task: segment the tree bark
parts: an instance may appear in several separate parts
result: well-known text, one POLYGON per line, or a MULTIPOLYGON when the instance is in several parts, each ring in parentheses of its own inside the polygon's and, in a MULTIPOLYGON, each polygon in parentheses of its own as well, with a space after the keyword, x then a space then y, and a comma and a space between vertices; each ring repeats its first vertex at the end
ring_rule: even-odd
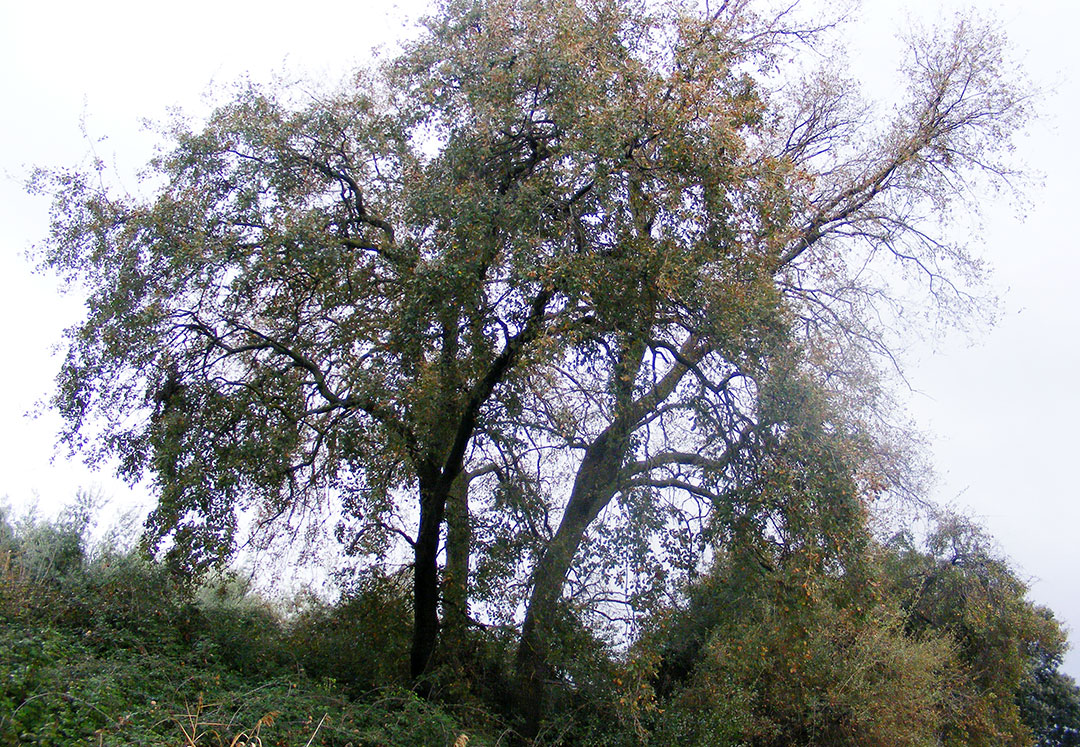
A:
POLYGON ((577 475, 568 505, 556 533, 539 560, 533 575, 533 588, 527 608, 516 658, 517 710, 523 721, 523 735, 531 739, 537 734, 543 714, 547 691, 546 682, 550 675, 550 646, 546 636, 552 627, 566 576, 587 529, 615 494, 620 470, 627 446, 625 427, 616 431, 610 426, 587 449, 577 475))
POLYGON ((468 580, 472 538, 469 520, 468 493, 472 475, 463 472, 453 483, 447 500, 446 517, 447 531, 446 554, 446 564, 443 576, 443 643, 452 651, 462 646, 468 623, 468 580))
POLYGON ((529 314, 519 332, 508 340, 504 348, 492 361, 485 374, 474 386, 461 411, 446 446, 444 462, 424 458, 418 473, 420 500, 420 525, 414 548, 414 626, 410 668, 416 691, 423 696, 430 688, 424 678, 434 656, 439 633, 438 605, 439 597, 438 549, 441 529, 447 502, 455 481, 463 477, 464 454, 475 432, 481 407, 514 364, 522 349, 541 333, 546 309, 554 294, 553 289, 544 289, 538 292, 531 305, 529 314))
POLYGON ((438 475, 420 479, 420 518, 419 529, 414 548, 414 623, 410 667, 410 674, 419 695, 426 696, 431 686, 424 679, 434 655, 439 632, 438 605, 439 601, 438 554, 440 533, 448 492, 438 475))

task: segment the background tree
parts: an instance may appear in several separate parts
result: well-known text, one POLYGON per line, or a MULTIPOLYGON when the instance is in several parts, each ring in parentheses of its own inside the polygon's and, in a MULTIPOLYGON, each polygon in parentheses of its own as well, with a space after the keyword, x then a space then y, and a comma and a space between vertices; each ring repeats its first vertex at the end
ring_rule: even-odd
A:
POLYGON ((957 744, 1067 744, 1075 738, 1073 685, 1057 669, 1064 633, 1051 614, 1026 599, 1026 587, 974 523, 956 516, 943 516, 918 546, 906 535, 882 544, 868 536, 840 547, 828 541, 829 509, 824 506, 799 513, 803 528, 795 543, 730 542, 706 576, 688 588, 683 603, 657 611, 634 650, 653 689, 652 713, 653 735, 663 741, 684 744, 957 744))
MULTIPOLYGON (((1063 649, 1061 638, 1049 641, 1034 641, 1028 643, 1032 671, 1022 686, 1018 699, 1018 703, 1022 720, 1031 730, 1035 738, 1035 743, 1041 747, 1055 745, 1066 747, 1080 744, 1080 691, 1072 677, 1061 672, 1063 649)), ((1041 609, 1040 613, 1050 621, 1054 618, 1049 610, 1041 609)))
MULTIPOLYGON (((783 565, 766 568, 754 557, 739 557, 738 553, 721 557, 708 578, 692 590, 690 605, 656 621, 662 642, 656 674, 655 737, 660 742, 693 745, 900 745, 933 744, 940 721, 940 701, 950 662, 950 644, 943 636, 908 637, 903 630, 903 615, 896 604, 876 599, 865 569, 846 577, 822 572, 805 558, 789 555, 783 565)), ((656 644, 647 635, 642 647, 656 644)))
MULTIPOLYGON (((1029 744, 1032 731, 1044 736, 1051 728, 1048 722, 1040 722, 1032 696, 1039 681, 1047 682, 1047 664, 1064 649, 1063 632, 1047 610, 1038 608, 1025 598, 1026 588, 980 527, 962 517, 946 514, 937 521, 921 550, 907 535, 897 535, 886 546, 887 593, 898 599, 906 614, 905 627, 915 637, 930 631, 947 636, 956 645, 956 670, 947 686, 940 737, 944 744, 1029 744)), ((1068 731, 1066 715, 1059 728, 1064 736, 1068 731)))

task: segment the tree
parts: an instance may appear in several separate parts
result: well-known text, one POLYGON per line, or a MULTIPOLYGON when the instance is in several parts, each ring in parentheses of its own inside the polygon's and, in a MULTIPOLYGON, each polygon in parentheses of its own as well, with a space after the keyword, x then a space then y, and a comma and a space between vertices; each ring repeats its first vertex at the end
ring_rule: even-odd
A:
MULTIPOLYGON (((876 129, 848 82, 816 72, 800 84, 768 85, 778 52, 792 36, 813 40, 829 28, 800 28, 794 17, 755 15, 749 3, 724 3, 717 11, 640 14, 622 7, 622 53, 603 67, 618 72, 589 105, 605 106, 603 120, 621 122, 627 157, 607 168, 622 176, 613 188, 592 190, 580 208, 587 244, 609 248, 577 277, 590 284, 582 294, 581 344, 537 388, 533 429, 545 432, 549 449, 577 463, 566 481, 566 498, 552 507, 559 526, 538 550, 517 658, 521 704, 536 729, 544 684, 551 679, 549 633, 573 566, 595 560, 596 546, 582 550, 605 512, 652 520, 653 540, 641 544, 647 558, 675 528, 708 517, 685 535, 698 540, 720 534, 720 520, 769 533, 768 522, 745 520, 756 498, 772 498, 764 480, 781 432, 789 429, 821 391, 818 432, 844 433, 845 446, 864 455, 850 464, 863 475, 855 490, 866 497, 887 488, 903 491, 907 477, 880 428, 882 402, 872 380, 873 354, 891 355, 888 333, 879 323, 896 299, 867 270, 884 258, 927 277, 932 298, 943 308, 970 300, 963 287, 978 266, 960 249, 928 236, 925 223, 953 199, 972 172, 1005 173, 989 159, 1025 114, 1025 97, 1008 74, 993 30, 967 18, 939 37, 913 41, 909 98, 890 123, 876 129)), ((520 22, 520 36, 540 44, 554 23, 540 15, 520 22)), ((574 21, 575 34, 609 38, 586 11, 574 21)))
MULTIPOLYGON (((632 609, 664 590, 657 569, 668 560, 685 575, 699 571, 702 555, 737 529, 767 538, 795 521, 814 453, 850 475, 849 505, 899 483, 902 474, 885 449, 872 357, 892 351, 882 324, 895 300, 880 262, 924 274, 939 305, 965 301, 978 264, 961 249, 932 237, 926 220, 960 196, 973 173, 1005 174, 994 159, 1026 115, 1025 96, 1005 64, 993 29, 964 17, 944 36, 914 42, 908 101, 879 123, 827 64, 801 78, 782 69, 786 58, 832 39, 832 24, 801 22, 794 9, 773 13, 749 0, 659 7, 621 0, 446 0, 399 56, 323 97, 243 85, 197 129, 178 122, 169 133, 173 148, 151 165, 152 195, 145 199, 108 191, 94 173, 58 172, 38 182, 56 195, 52 233, 41 252, 42 264, 89 289, 88 319, 71 330, 55 403, 67 422, 66 441, 96 459, 115 455, 128 478, 151 472, 159 499, 147 529, 177 562, 203 566, 233 549, 239 510, 255 509, 264 526, 337 505, 342 537, 377 563, 392 558, 397 539, 411 547, 414 606, 411 674, 422 679, 437 652, 441 582, 449 593, 442 613, 459 630, 478 591, 469 562, 504 580, 485 587, 492 595, 520 588, 525 609, 516 667, 527 732, 538 728, 554 650, 552 633, 567 593, 612 590, 595 579, 614 562, 624 562, 632 609), (509 558, 473 539, 473 529, 501 536, 522 552, 509 558), (445 581, 439 581, 440 537, 448 520, 445 581)), ((506 596, 486 598, 514 615, 506 596)))
POLYGON ((647 633, 634 645, 633 657, 652 664, 648 680, 655 695, 654 737, 665 743, 778 745, 825 744, 1058 745, 1076 741, 1076 687, 1059 670, 1065 635, 1051 613, 1026 599, 1026 588, 980 527, 965 518, 944 514, 937 518, 924 542, 916 544, 906 532, 882 542, 868 535, 839 549, 829 541, 829 508, 800 512, 804 527, 795 543, 729 543, 701 579, 691 585, 681 603, 654 611, 647 633))
POLYGON ((944 690, 943 715, 938 737, 941 744, 973 745, 1030 744, 1033 733, 1040 742, 1051 737, 1067 738, 1071 728, 1066 688, 1057 692, 1053 676, 1065 645, 1064 633, 1049 611, 1026 600, 1027 587, 994 548, 982 528, 962 517, 943 513, 936 521, 922 549, 917 547, 907 532, 897 535, 884 545, 885 594, 898 600, 906 616, 905 627, 913 637, 931 634, 948 636, 954 646, 955 669, 944 690))
MULTIPOLYGON (((1080 689, 1072 678, 1060 671, 1064 652, 1063 639, 1048 641, 1034 641, 1029 643, 1032 672, 1022 686, 1018 698, 1018 703, 1022 720, 1031 730, 1039 747, 1072 747, 1080 744, 1080 689)), ((1038 610, 1049 620, 1054 620, 1049 610, 1038 610)))
POLYGON ((663 613, 639 647, 642 651, 658 644, 659 663, 654 680, 658 715, 654 737, 661 743, 696 745, 908 745, 936 743, 944 681, 951 664, 951 645, 943 635, 907 636, 901 611, 895 601, 877 596, 878 577, 867 557, 849 553, 847 574, 824 573, 801 552, 788 553, 767 567, 737 550, 719 557, 708 575, 691 588, 687 605, 663 613))

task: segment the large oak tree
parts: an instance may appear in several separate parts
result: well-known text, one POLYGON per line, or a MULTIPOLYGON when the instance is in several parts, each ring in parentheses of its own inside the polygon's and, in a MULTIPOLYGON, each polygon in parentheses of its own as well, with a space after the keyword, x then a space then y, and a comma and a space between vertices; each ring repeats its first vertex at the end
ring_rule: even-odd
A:
POLYGON ((335 506, 352 549, 385 560, 398 540, 411 547, 414 593, 412 675, 422 679, 436 654, 444 585, 443 623, 460 633, 477 598, 523 625, 517 659, 521 711, 531 731, 539 724, 561 604, 587 587, 611 604, 611 566, 627 555, 624 603, 647 602, 667 568, 699 569, 702 554, 738 530, 767 538, 796 528, 799 502, 836 503, 856 524, 866 497, 903 482, 885 438, 874 357, 891 357, 889 329, 904 272, 922 279, 935 307, 965 305, 979 263, 934 230, 977 175, 1003 176, 997 158, 1027 114, 1025 97, 991 27, 963 17, 944 33, 912 41, 908 90, 884 116, 862 102, 825 47, 836 42, 835 26, 747 0, 665 5, 612 0, 448 0, 394 59, 323 95, 243 85, 199 126, 176 125, 165 153, 151 165, 148 199, 105 189, 97 173, 57 172, 40 182, 56 196, 52 234, 41 250, 42 263, 88 289, 88 318, 71 330, 55 403, 67 421, 66 440, 96 458, 115 457, 129 478, 152 475, 158 501, 147 527, 176 560, 199 566, 228 555, 235 546, 238 514, 251 509, 264 525, 335 506), (829 489, 810 489, 822 472, 836 475, 829 489), (481 565, 499 580, 471 578, 481 565))

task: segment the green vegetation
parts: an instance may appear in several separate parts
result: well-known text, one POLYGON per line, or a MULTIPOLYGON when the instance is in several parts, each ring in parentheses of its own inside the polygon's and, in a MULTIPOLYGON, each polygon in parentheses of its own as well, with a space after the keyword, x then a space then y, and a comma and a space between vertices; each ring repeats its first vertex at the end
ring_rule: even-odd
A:
MULTIPOLYGON (((1065 639, 1051 613, 1025 600, 1023 586, 974 525, 951 517, 941 522, 921 551, 905 536, 858 550, 841 575, 818 567, 819 551, 806 547, 770 562, 747 547, 725 552, 678 606, 655 611, 630 648, 607 645, 582 630, 562 630, 560 657, 569 668, 534 743, 538 745, 1046 745, 1074 745, 1080 741, 1080 689, 1057 669, 1065 639)), ((54 522, 0 519, 0 744, 433 746, 513 743, 512 699, 507 697, 513 641, 495 630, 469 633, 468 654, 436 670, 427 701, 407 690, 408 596, 400 581, 374 577, 351 583, 335 603, 309 599, 287 614, 253 594, 237 576, 225 574, 194 588, 177 582, 166 567, 135 550, 105 544, 88 547, 86 524, 69 513, 54 522)))
MULTIPOLYGON (((326 745, 452 745, 462 733, 461 716, 416 698, 390 671, 401 668, 402 630, 407 637, 407 614, 399 607, 378 620, 370 617, 369 590, 346 596, 336 606, 312 606, 286 619, 230 575, 195 589, 177 583, 164 566, 147 559, 139 549, 87 548, 85 524, 67 516, 56 522, 23 521, 14 524, 6 512, 0 519, 0 739, 2 745, 326 745), (388 625, 399 626, 397 642, 379 635, 388 625), (349 637, 338 631, 351 625, 349 637)), ((497 735, 497 722, 470 717, 497 735)))
POLYGON ((869 529, 895 503, 925 498, 915 440, 897 419, 888 388, 911 318, 958 322, 981 313, 982 262, 950 237, 948 216, 965 212, 982 186, 1011 187, 1010 140, 1027 123, 1030 92, 993 24, 960 15, 946 28, 911 38, 903 91, 889 109, 868 108, 829 50, 842 50, 839 20, 799 2, 779 11, 765 2, 649 3, 632 0, 444 0, 398 53, 333 90, 239 84, 200 122, 176 118, 139 194, 113 183, 104 166, 39 173, 30 187, 54 198, 51 231, 38 250, 40 265, 87 293, 87 317, 71 329, 54 399, 67 445, 150 486, 155 498, 140 551, 85 553, 79 520, 8 528, 6 615, 30 638, 12 648, 8 729, 111 729, 131 711, 146 730, 212 720, 224 743, 240 734, 391 744, 501 741, 577 745, 1016 744, 1072 736, 1073 686, 1056 672, 1064 641, 1054 621, 1024 600, 1024 587, 971 526, 942 519, 924 544, 869 529), (242 540, 264 546, 321 536, 343 547, 341 599, 307 601, 285 616, 220 574, 242 540), (66 681, 84 691, 55 700, 66 681))

